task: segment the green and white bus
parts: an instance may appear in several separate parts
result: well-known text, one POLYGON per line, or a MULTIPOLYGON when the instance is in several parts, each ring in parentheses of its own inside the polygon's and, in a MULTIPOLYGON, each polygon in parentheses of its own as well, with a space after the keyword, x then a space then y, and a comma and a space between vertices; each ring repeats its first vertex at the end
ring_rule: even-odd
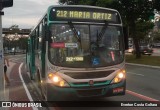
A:
POLYGON ((47 101, 54 101, 73 100, 81 98, 99 97, 103 97, 119 95, 125 95, 126 85, 125 56, 125 44, 122 21, 119 12, 113 9, 97 7, 90 6, 70 5, 64 6, 50 6, 46 13, 32 31, 29 36, 28 42, 27 57, 27 67, 30 74, 31 79, 37 82, 37 85, 40 89, 42 94, 47 101))

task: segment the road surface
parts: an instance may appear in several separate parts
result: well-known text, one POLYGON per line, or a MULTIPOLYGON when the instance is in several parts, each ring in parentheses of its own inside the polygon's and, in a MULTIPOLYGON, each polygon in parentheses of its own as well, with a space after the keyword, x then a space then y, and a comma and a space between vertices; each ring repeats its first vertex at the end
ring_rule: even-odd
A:
MULTIPOLYGON (((126 94, 125 96, 121 96, 107 97, 103 99, 93 99, 93 101, 113 101, 113 106, 116 101, 160 101, 160 87, 159 83, 160 79, 160 69, 151 68, 147 67, 132 65, 126 65, 127 73, 127 87, 126 94)), ((35 82, 30 80, 27 72, 25 66, 25 55, 17 55, 13 56, 10 56, 10 62, 11 66, 9 68, 8 72, 10 77, 11 85, 8 87, 6 87, 6 101, 42 101, 42 97, 41 96, 38 88, 35 88, 36 84, 35 82)), ((9 110, 37 110, 89 110, 139 110, 160 110, 160 107, 108 107, 102 106, 104 107, 53 107, 33 108, 34 107, 26 108, 9 108, 9 110)), ((96 102, 87 102, 90 103, 94 106, 96 106, 96 102)))

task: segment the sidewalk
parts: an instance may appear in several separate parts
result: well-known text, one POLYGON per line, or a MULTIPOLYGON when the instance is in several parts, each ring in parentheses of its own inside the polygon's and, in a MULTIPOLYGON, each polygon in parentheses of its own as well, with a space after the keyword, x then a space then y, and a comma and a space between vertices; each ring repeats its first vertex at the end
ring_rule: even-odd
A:
MULTIPOLYGON (((7 68, 7 75, 11 83, 12 83, 12 79, 10 78, 10 74, 13 67, 14 67, 15 63, 11 62, 9 62, 10 66, 8 67, 7 68)), ((5 84, 5 101, 9 101, 9 89, 5 84)))
MULTIPOLYGON (((9 66, 7 73, 8 71, 8 75, 10 80, 10 86, 6 86, 5 89, 5 101, 29 101, 28 97, 27 96, 26 92, 24 88, 21 80, 19 74, 19 69, 20 63, 16 63, 10 62, 10 68, 9 66)), ((17 108, 19 107, 11 107, 13 108, 8 108, 5 110, 32 110, 32 108, 21 107, 17 108)))

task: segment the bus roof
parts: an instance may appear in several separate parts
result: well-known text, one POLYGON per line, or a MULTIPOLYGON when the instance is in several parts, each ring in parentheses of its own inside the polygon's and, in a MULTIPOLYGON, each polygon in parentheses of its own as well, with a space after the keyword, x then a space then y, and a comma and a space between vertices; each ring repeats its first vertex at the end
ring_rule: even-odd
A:
POLYGON ((101 7, 96 6, 84 5, 52 5, 48 7, 48 11, 49 10, 54 7, 74 7, 72 8, 77 7, 82 7, 91 8, 104 9, 118 12, 119 13, 117 10, 109 8, 101 7))
MULTIPOLYGON (((116 23, 121 24, 122 24, 121 18, 119 12, 117 10, 109 8, 100 7, 96 6, 82 5, 52 5, 48 7, 47 11, 38 22, 38 24, 33 28, 31 34, 33 31, 34 30, 35 30, 39 23, 40 24, 42 21, 42 19, 43 21, 46 16, 50 22, 55 20, 52 19, 55 19, 55 16, 50 19, 50 16, 48 16, 54 13, 50 13, 53 8, 55 8, 56 10, 56 8, 64 10, 63 9, 71 8, 69 9, 72 9, 73 7, 74 10, 79 9, 78 11, 85 10, 85 11, 87 10, 88 12, 92 12, 93 14, 94 10, 95 10, 102 14, 106 12, 104 11, 106 11, 110 12, 114 14, 116 13, 118 16, 116 16, 118 18, 115 18, 115 15, 114 18, 115 19, 118 19, 113 21, 115 22, 112 23, 118 24, 116 23)), ((93 18, 85 20, 86 18, 81 20, 81 18, 79 18, 79 20, 80 22, 84 20, 84 22, 92 22, 92 21, 94 22, 98 22, 98 19, 93 19, 93 18)), ((77 18, 68 18, 68 21, 75 21, 73 20, 77 21, 77 18)), ((62 20, 62 16, 61 19, 57 19, 57 21, 67 21, 67 17, 63 19, 62 20)), ((105 20, 101 18, 99 21, 102 23, 103 21, 103 24, 105 20)), ((110 22, 108 18, 107 21, 109 21, 110 22)))

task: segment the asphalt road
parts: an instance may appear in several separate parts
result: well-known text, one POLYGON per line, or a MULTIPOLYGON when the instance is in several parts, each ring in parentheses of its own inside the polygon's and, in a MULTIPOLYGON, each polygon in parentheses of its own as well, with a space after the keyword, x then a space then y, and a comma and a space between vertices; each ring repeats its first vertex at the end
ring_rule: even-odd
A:
MULTIPOLYGON (((103 99, 94 99, 91 101, 115 101, 115 105, 117 100, 118 101, 153 101, 160 100, 160 87, 159 83, 160 79, 160 69, 151 68, 147 67, 140 66, 126 65, 127 73, 127 89, 126 94, 125 96, 121 96, 107 97, 103 99)), ((10 59, 12 62, 17 63, 24 63, 23 67, 22 68, 21 67, 22 71, 21 73, 25 83, 31 96, 34 101, 41 101, 42 99, 39 92, 38 88, 35 88, 36 85, 33 80, 32 82, 29 78, 25 68, 25 55, 20 55, 16 56, 11 56, 10 59)), ((92 110, 160 110, 160 107, 107 107, 103 106, 105 107, 47 107, 42 109, 45 110, 89 110, 87 109, 92 110)), ((92 102, 93 106, 97 104, 93 102, 92 102)), ((40 110, 43 108, 37 108, 40 110)))
POLYGON ((160 69, 150 68, 148 67, 128 65, 126 66, 127 70, 127 89, 133 91, 137 93, 144 94, 142 95, 148 96, 155 99, 160 100, 160 83, 159 85, 160 77, 160 69))

